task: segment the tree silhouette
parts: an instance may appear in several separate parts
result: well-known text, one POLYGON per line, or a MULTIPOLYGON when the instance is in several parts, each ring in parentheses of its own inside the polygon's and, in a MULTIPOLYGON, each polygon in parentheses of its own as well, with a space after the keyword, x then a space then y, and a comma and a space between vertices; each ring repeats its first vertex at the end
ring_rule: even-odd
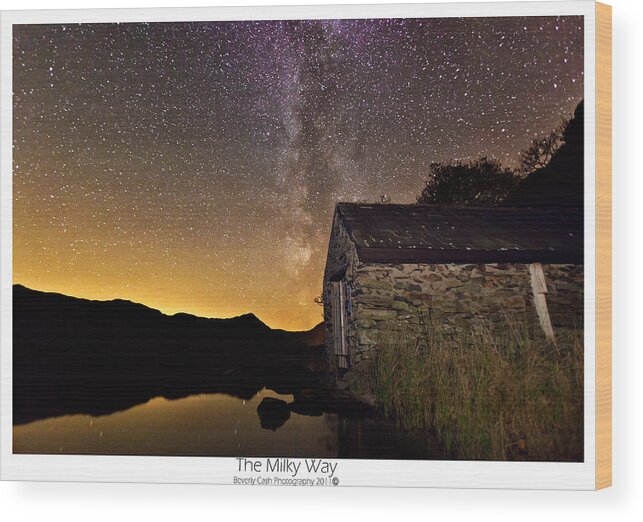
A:
POLYGON ((528 175, 540 168, 544 167, 548 164, 564 142, 564 136, 570 120, 563 120, 559 126, 548 134, 539 138, 534 139, 528 147, 521 152, 519 172, 524 175, 528 175))
POLYGON ((465 163, 459 161, 446 164, 440 163, 432 163, 429 168, 430 172, 421 193, 417 198, 417 202, 421 204, 436 204, 470 206, 490 206, 500 203, 518 183, 519 179, 513 170, 502 167, 499 161, 485 157, 465 163))
POLYGON ((564 120, 562 125, 554 132, 561 137, 556 138, 555 151, 550 157, 536 161, 536 157, 542 156, 541 149, 532 145, 533 151, 526 155, 531 158, 523 164, 523 178, 515 189, 508 196, 504 203, 505 205, 582 207, 584 202, 584 105, 582 99, 575 110, 572 119, 564 120), (525 170, 528 175, 524 176, 525 170))

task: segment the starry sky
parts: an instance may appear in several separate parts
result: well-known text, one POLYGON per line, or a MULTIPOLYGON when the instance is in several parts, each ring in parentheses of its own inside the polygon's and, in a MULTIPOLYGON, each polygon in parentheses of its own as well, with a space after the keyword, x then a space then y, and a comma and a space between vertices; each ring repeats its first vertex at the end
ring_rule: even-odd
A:
POLYGON ((37 289, 96 299, 125 298, 171 313, 182 311, 209 317, 227 317, 252 312, 273 328, 308 329, 322 320, 322 309, 313 300, 319 294, 335 201, 378 201, 385 194, 394 202, 413 202, 421 190, 431 162, 493 157, 512 167, 530 140, 551 130, 571 114, 583 95, 583 18, 571 17, 534 17, 39 25, 13 26, 13 66, 14 282, 37 289))

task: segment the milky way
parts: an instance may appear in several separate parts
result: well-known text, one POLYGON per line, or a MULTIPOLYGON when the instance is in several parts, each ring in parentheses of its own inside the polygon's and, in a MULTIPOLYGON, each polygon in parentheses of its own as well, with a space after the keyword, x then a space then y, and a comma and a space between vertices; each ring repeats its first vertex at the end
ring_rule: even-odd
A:
POLYGON ((336 201, 377 201, 386 194, 395 202, 412 202, 421 190, 430 162, 494 157, 513 167, 528 141, 556 127, 583 97, 583 17, 485 18, 43 25, 14 26, 14 281, 34 288, 99 299, 119 297, 141 302, 169 313, 185 311, 201 315, 223 317, 253 312, 274 328, 305 329, 321 321, 321 309, 313 300, 319 294, 333 208, 336 201))

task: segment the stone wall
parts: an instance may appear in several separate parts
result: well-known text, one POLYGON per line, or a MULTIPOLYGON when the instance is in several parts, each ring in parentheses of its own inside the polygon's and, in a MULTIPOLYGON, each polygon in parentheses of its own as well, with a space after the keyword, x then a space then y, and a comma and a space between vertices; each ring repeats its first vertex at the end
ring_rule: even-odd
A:
MULTIPOLYGON (((373 356, 382 330, 397 330, 407 335, 419 335, 428 319, 442 328, 445 333, 455 335, 459 332, 469 332, 482 324, 507 328, 507 321, 519 321, 523 324, 537 324, 537 317, 532 302, 532 293, 529 266, 524 264, 355 264, 347 277, 352 289, 352 315, 349 319, 349 346, 352 368, 357 367, 365 360, 373 356)), ((576 265, 543 265, 548 290, 547 301, 553 328, 582 327, 583 307, 583 267, 576 265)))

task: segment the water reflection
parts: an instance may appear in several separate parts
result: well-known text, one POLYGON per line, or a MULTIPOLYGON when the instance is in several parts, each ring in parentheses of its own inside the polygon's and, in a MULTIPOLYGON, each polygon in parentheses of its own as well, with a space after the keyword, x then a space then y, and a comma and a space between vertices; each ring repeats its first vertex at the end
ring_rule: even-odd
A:
POLYGON ((337 415, 330 414, 314 417, 289 412, 289 420, 274 430, 262 428, 257 409, 264 399, 292 402, 293 395, 281 395, 269 390, 263 389, 248 401, 224 394, 202 394, 176 400, 156 398, 126 411, 98 417, 86 415, 70 415, 42 420, 13 427, 14 453, 149 455, 196 456, 263 456, 330 457, 337 456, 337 415))
POLYGON ((381 459, 443 459, 441 450, 428 433, 411 433, 400 430, 394 425, 364 411, 322 412, 316 404, 306 406, 290 394, 280 394, 265 388, 248 400, 221 393, 194 395, 179 399, 155 398, 127 410, 97 417, 84 414, 65 415, 13 426, 13 453, 38 454, 144 455, 157 456, 251 456, 324 457, 381 459))

